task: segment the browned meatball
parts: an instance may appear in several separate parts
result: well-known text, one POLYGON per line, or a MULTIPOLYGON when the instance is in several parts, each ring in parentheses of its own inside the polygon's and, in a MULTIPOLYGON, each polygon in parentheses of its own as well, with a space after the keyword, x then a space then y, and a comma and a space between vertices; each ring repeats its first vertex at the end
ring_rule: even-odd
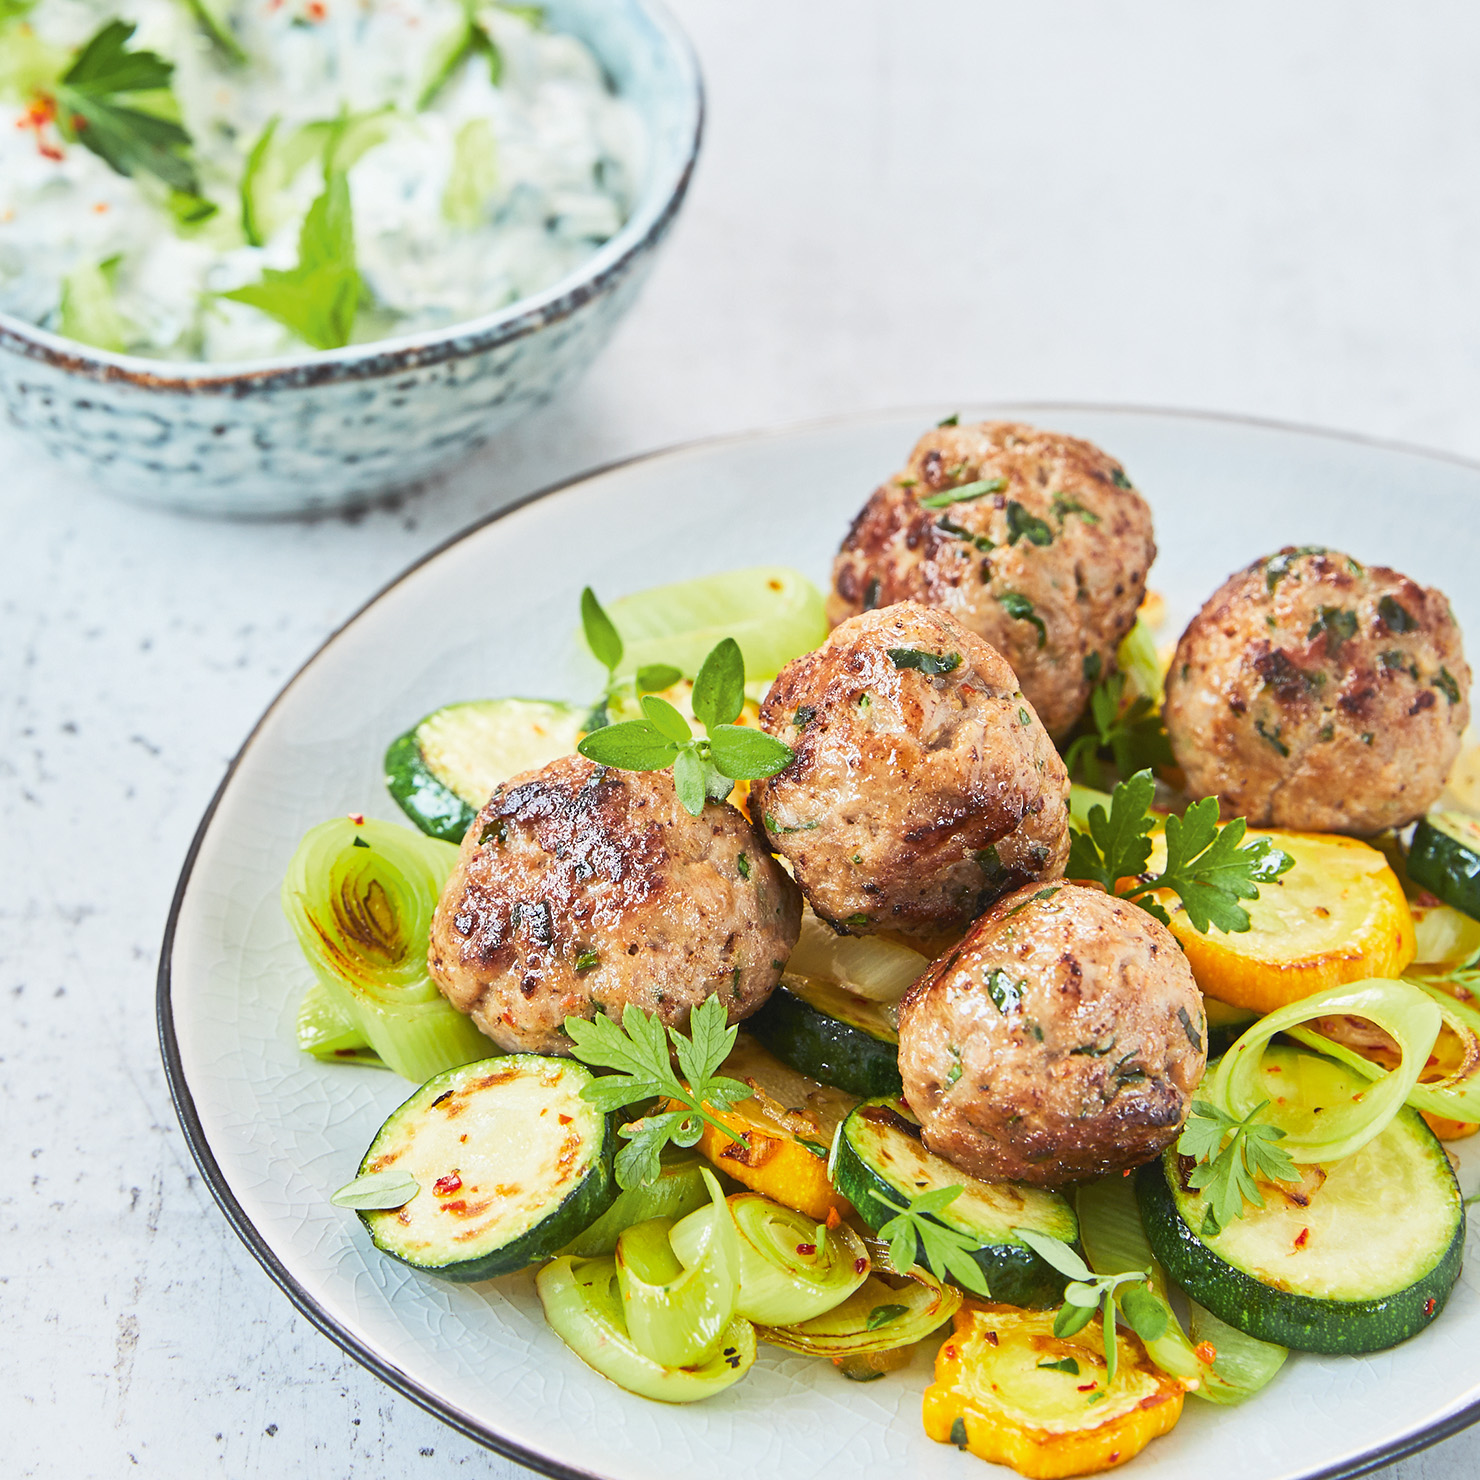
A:
POLYGON ((734 1023, 757 1009, 771 993, 799 933, 801 902, 798 891, 742 814, 726 803, 712 803, 695 819, 677 801, 671 774, 620 772, 571 756, 513 778, 497 787, 468 832, 433 919, 428 966, 449 1001, 505 1050, 545 1053, 569 1052, 562 1020, 603 1011, 616 1019, 630 1002, 676 1027, 686 1024, 690 1010, 711 995, 721 996, 734 1023))
POLYGON ((934 429, 919 440, 904 471, 877 490, 854 523, 836 559, 828 614, 834 624, 857 612, 909 599, 944 608, 1003 653, 1051 735, 1063 736, 1083 711, 1092 684, 1112 669, 1118 644, 1133 625, 1155 551, 1150 510, 1118 464, 1089 442, 1019 424, 991 423, 934 429), (960 501, 944 502, 952 490, 976 491, 960 501))
POLYGON ((1177 1136, 1205 1067, 1206 1027, 1201 997, 1183 953, 1168 930, 1139 908, 1085 885, 1025 886, 1002 900, 973 927, 959 947, 934 964, 911 988, 901 1006, 899 1062, 906 1100, 921 1121, 927 1146, 977 1177, 1056 1186, 1137 1165, 1157 1155, 1177 1136))
POLYGON ((908 602, 847 620, 818 649, 795 660, 777 677, 762 708, 761 725, 794 748, 795 758, 782 772, 752 788, 750 810, 792 868, 815 912, 840 931, 860 934, 886 930, 926 939, 963 926, 998 895, 1024 881, 1057 877, 1068 856, 1068 773, 1002 655, 943 612, 908 602))
POLYGON ((1247 816, 1256 825, 1365 834, 1402 824, 1422 814, 1439 795, 1468 723, 1470 676, 1457 627, 1444 594, 1381 566, 1363 566, 1344 554, 1310 547, 1286 549, 1230 577, 1194 618, 1180 640, 1166 683, 1165 723, 1191 795, 1217 795, 1227 815, 1247 816))

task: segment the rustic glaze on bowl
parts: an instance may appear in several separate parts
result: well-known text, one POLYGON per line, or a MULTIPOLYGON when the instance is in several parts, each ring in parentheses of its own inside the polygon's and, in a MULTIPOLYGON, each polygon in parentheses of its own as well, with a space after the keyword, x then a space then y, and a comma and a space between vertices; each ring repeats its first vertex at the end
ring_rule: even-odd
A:
POLYGON ((544 292, 486 316, 446 328, 327 352, 241 363, 170 362, 95 350, 0 312, 0 399, 11 423, 33 436, 86 484, 125 498, 195 513, 247 516, 318 512, 360 504, 445 471, 573 380, 598 354, 634 300, 682 203, 697 155, 702 126, 702 86, 695 58, 683 33, 655 0, 550 0, 550 23, 583 38, 644 124, 649 149, 645 181, 625 227, 573 273, 544 292))

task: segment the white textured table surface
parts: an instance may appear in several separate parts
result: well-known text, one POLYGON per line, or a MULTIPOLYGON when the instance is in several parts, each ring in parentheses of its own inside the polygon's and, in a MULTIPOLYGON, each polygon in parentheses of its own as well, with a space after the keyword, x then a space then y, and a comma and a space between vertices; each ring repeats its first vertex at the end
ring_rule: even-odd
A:
MULTIPOLYGON (((304 1323, 236 1241, 196 1176, 170 1107, 155 1044, 152 978, 169 895, 193 829, 238 742, 291 671, 372 591, 436 542, 512 497, 590 465, 680 439, 867 407, 1005 398, 1102 400, 1223 409, 1327 424, 1480 456, 1480 138, 1480 15, 1470 5, 1248 0, 1234 11, 1167 0, 917 1, 678 0, 709 76, 710 134, 690 205, 639 309, 584 384, 462 474, 396 508, 346 520, 249 526, 182 520, 115 505, 68 483, 0 427, 0 1321, 0 1429, 9 1473, 41 1476, 268 1477, 278 1480, 522 1474, 393 1395, 304 1323)), ((1480 1471, 1480 1432, 1383 1471, 1392 1480, 1459 1480, 1480 1471)))

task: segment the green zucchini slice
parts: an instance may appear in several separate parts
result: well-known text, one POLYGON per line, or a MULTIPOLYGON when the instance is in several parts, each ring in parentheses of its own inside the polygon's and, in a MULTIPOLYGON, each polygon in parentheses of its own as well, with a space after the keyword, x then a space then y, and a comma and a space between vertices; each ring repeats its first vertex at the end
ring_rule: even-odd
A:
POLYGON ((1407 862, 1408 875, 1413 882, 1470 917, 1480 919, 1480 821, 1456 811, 1433 811, 1417 823, 1407 862))
POLYGON ((400 1208, 359 1212, 377 1248, 417 1269, 456 1282, 479 1281, 515 1271, 555 1254, 601 1215, 617 1195, 613 1171, 615 1131, 612 1119, 580 1096, 593 1077, 587 1068, 568 1059, 516 1054, 468 1064, 432 1078, 385 1121, 362 1161, 358 1175, 394 1170, 410 1174, 421 1190, 400 1208))
POLYGON ((1061 1301, 1067 1279, 1012 1233, 1024 1227, 1073 1246, 1078 1242, 1078 1225, 1074 1211, 1061 1194, 1017 1183, 988 1183, 975 1179, 923 1147, 918 1124, 904 1113, 900 1102, 875 1101, 858 1106, 841 1126, 832 1173, 834 1183, 868 1225, 876 1231, 921 1192, 960 1184, 964 1190, 936 1220, 978 1242, 973 1257, 984 1273, 993 1301, 1039 1309, 1061 1301))
POLYGON ((903 1091, 898 1066, 898 1034, 883 1005, 860 997, 830 982, 788 974, 758 1013, 746 1021, 746 1029, 778 1058, 806 1076, 863 1098, 896 1095, 903 1091))
POLYGON ((587 714, 573 705, 549 701, 507 698, 452 704, 435 711, 391 744, 385 756, 386 784, 394 799, 417 827, 429 835, 457 844, 499 782, 574 752, 587 714))
MULTIPOLYGON (((1203 1194, 1189 1185, 1193 1163, 1171 1147, 1162 1158, 1139 1169, 1137 1195, 1144 1226, 1155 1256, 1191 1297, 1233 1327, 1266 1342, 1323 1353, 1356 1354, 1388 1348, 1423 1330, 1443 1307, 1459 1275, 1465 1230, 1464 1203, 1444 1149, 1415 1110, 1405 1108, 1379 1136, 1348 1158, 1307 1172, 1304 1182, 1287 1193, 1265 1185, 1263 1208, 1246 1205, 1245 1215, 1214 1235, 1203 1194)), ((1360 1093, 1368 1082, 1330 1059, 1275 1046, 1266 1052, 1266 1073, 1292 1079, 1297 1058, 1304 1109, 1360 1093)))

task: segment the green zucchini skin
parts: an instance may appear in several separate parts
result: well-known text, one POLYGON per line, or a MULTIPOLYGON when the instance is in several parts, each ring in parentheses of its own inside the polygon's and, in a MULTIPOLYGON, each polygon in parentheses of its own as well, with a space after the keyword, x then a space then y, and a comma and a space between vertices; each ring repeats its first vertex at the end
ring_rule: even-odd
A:
POLYGON ((1411 881, 1429 891, 1441 900, 1473 918, 1480 919, 1480 824, 1462 814, 1447 812, 1432 812, 1417 823, 1407 861, 1407 872, 1411 881))
POLYGON ((1145 1232, 1158 1261, 1192 1299, 1247 1335, 1294 1349, 1337 1355, 1355 1355, 1395 1346, 1426 1328, 1440 1314, 1460 1274, 1466 1226, 1463 1209, 1448 1247, 1430 1273, 1401 1291, 1367 1301, 1325 1300, 1269 1286, 1216 1256, 1183 1220, 1174 1202, 1168 1179, 1176 1174, 1177 1153, 1174 1145, 1162 1157, 1139 1168, 1134 1184, 1145 1232))
MULTIPOLYGON (((955 1216, 956 1203, 938 1221, 981 1242, 971 1255, 984 1274, 992 1300, 1026 1308, 1046 1308, 1061 1302, 1068 1278, 1011 1235, 1010 1227, 1023 1224, 1078 1247, 1078 1222, 1071 1208, 1061 1196, 1043 1189, 983 1183, 924 1149, 915 1127, 892 1105, 875 1101, 851 1111, 837 1139, 832 1180, 868 1226, 876 1231, 922 1190, 920 1180, 936 1186, 962 1185, 978 1200, 1003 1204, 985 1216, 955 1216), (889 1176, 880 1170, 869 1143, 892 1144, 900 1165, 912 1164, 921 1174, 889 1176), (870 1117, 881 1109, 888 1113, 887 1121, 870 1117)), ((921 1249, 921 1263, 941 1280, 950 1276, 932 1268, 921 1249)))
MULTIPOLYGON (((614 1117, 572 1100, 594 1076, 573 1060, 532 1055, 513 1055, 464 1065, 432 1078, 386 1119, 358 1169, 361 1175, 385 1168, 385 1156, 401 1141, 413 1142, 418 1130, 430 1124, 450 1096, 463 1095, 465 1103, 456 1123, 476 1137, 479 1097, 498 1097, 502 1086, 518 1082, 526 1092, 531 1077, 541 1085, 559 1083, 564 1101, 551 1092, 550 1103, 572 1110, 572 1123, 584 1140, 582 1163, 568 1190, 560 1190, 527 1228, 495 1243, 474 1238, 471 1251, 449 1238, 443 1251, 410 1248, 399 1217, 400 1210, 361 1211, 359 1215, 378 1250, 417 1270, 456 1283, 471 1283, 511 1273, 555 1255, 603 1214, 618 1195, 613 1166, 617 1142, 614 1117)), ((467 1167, 477 1147, 451 1151, 445 1145, 419 1157, 407 1153, 401 1167, 415 1175, 422 1188, 406 1207, 419 1215, 442 1210, 435 1179, 454 1170, 454 1162, 467 1167)), ((560 1134, 557 1115, 541 1126, 539 1116, 517 1115, 507 1117, 552 1140, 560 1134)), ((507 1149, 509 1133, 503 1124, 485 1141, 490 1148, 507 1149)))
POLYGON ((455 845, 459 844, 478 812, 440 781, 427 766, 417 740, 417 729, 413 728, 393 741, 387 750, 384 763, 386 785, 392 797, 416 826, 424 833, 455 845))
POLYGON ((887 1097, 902 1094, 897 1041, 878 1038, 863 1028, 832 1016, 788 989, 784 979, 760 1010, 747 1020, 745 1028, 776 1057, 802 1074, 861 1098, 887 1097))

